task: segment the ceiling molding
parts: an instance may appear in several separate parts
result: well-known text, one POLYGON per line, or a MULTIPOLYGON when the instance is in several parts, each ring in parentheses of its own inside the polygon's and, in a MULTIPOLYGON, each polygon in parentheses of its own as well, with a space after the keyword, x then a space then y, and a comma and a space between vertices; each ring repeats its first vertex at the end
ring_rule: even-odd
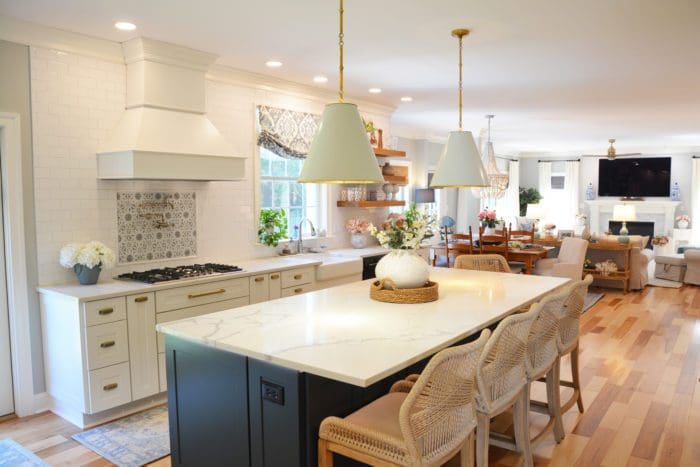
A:
POLYGON ((116 63, 124 63, 122 48, 120 43, 53 28, 5 16, 0 15, 0 39, 30 46, 35 46, 72 53, 89 56, 116 63))
MULTIPOLYGON (((294 97, 312 100, 323 103, 336 102, 338 93, 320 89, 315 87, 266 75, 233 68, 222 65, 214 64, 206 74, 209 80, 252 88, 264 91, 274 92, 294 97)), ((394 107, 379 104, 351 97, 352 102, 358 105, 361 111, 370 113, 389 118, 395 111, 394 107)))

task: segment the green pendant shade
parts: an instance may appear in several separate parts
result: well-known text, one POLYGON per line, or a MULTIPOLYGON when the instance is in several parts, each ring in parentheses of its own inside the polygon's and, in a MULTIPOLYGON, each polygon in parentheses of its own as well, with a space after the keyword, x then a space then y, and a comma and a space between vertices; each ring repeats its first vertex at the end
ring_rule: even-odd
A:
POLYGON ((438 164, 437 169, 432 179, 430 186, 434 188, 479 187, 488 186, 487 175, 478 150, 471 132, 467 131, 454 131, 449 133, 447 143, 438 164))
POLYGON ((321 124, 311 144, 310 149, 298 179, 299 183, 313 183, 336 184, 354 183, 358 184, 369 183, 384 183, 384 179, 366 133, 365 127, 355 104, 338 102, 327 104, 323 112, 321 124))

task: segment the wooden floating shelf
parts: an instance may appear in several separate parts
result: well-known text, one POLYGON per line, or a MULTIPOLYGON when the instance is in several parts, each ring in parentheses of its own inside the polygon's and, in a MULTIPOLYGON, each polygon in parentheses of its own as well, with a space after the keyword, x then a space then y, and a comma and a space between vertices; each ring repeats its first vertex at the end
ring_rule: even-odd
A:
POLYGON ((389 183, 393 183, 399 185, 408 185, 408 181, 407 177, 398 175, 383 175, 385 182, 389 183))
POLYGON ((385 148, 373 148, 375 156, 380 157, 406 157, 406 152, 402 151, 385 148))
POLYGON ((382 207, 401 206, 405 206, 405 201, 401 200, 386 200, 378 201, 363 200, 359 201, 337 201, 337 207, 348 207, 369 208, 382 207))

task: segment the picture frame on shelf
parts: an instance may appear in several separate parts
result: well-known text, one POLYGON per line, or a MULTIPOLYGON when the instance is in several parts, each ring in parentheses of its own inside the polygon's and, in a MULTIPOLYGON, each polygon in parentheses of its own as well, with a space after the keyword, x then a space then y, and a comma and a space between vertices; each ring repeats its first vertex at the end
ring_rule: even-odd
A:
POLYGON ((559 229, 557 234, 557 238, 560 240, 564 238, 570 237, 574 237, 574 230, 563 229, 559 229))

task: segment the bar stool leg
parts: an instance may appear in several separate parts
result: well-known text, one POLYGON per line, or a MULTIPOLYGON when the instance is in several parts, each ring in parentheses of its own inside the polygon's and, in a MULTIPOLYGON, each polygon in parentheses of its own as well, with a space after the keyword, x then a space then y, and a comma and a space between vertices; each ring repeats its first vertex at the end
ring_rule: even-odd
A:
POLYGON ((333 467, 333 452, 327 449, 327 441, 323 439, 319 439, 318 444, 318 467, 333 467))
POLYGON ((490 417, 486 414, 477 411, 477 425, 476 448, 476 459, 478 467, 488 467, 489 442, 490 430, 490 417))
POLYGON ((460 467, 474 467, 474 454, 475 442, 474 431, 472 431, 466 441, 460 453, 460 467))
POLYGON ((579 346, 577 341, 576 347, 572 350, 571 354, 571 359, 572 381, 574 389, 577 394, 577 404, 579 412, 582 413, 584 412, 584 407, 582 399, 582 395, 579 372, 579 346))
POLYGON ((530 443, 529 422, 529 413, 530 391, 529 384, 526 384, 516 400, 513 409, 514 432, 517 450, 523 455, 525 467, 533 467, 533 460, 530 443))
POLYGON ((565 436, 565 432, 563 428, 563 424, 561 411, 560 390, 560 360, 558 357, 553 366, 547 374, 546 377, 547 407, 550 415, 554 420, 553 430, 555 440, 558 444, 565 436))

